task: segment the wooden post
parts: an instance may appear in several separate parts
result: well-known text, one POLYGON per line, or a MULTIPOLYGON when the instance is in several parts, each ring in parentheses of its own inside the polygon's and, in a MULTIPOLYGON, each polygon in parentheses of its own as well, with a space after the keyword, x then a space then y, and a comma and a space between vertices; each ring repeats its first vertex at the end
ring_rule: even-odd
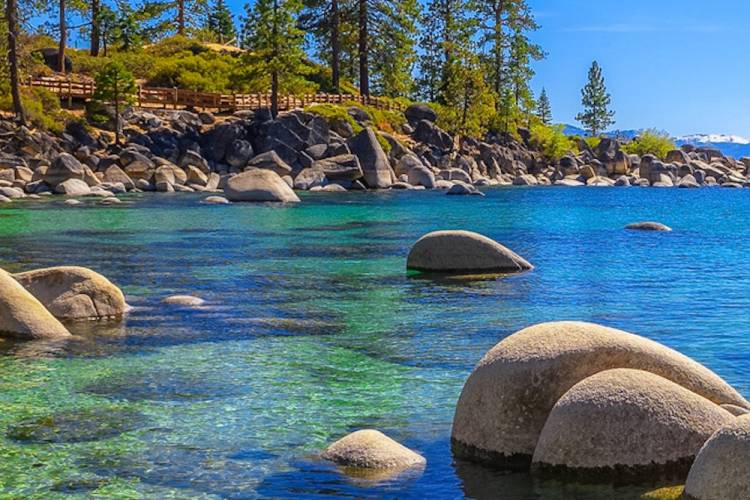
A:
POLYGON ((137 105, 139 108, 142 107, 141 101, 142 87, 139 83, 138 85, 137 90, 137 105))
POLYGON ((177 108, 178 98, 178 91, 177 87, 174 87, 173 98, 173 107, 176 111, 177 108))

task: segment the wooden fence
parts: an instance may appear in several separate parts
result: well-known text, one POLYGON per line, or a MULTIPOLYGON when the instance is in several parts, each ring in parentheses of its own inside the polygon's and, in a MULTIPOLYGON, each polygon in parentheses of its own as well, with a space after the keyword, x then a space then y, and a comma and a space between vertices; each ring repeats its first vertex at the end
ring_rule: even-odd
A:
MULTIPOLYGON (((234 111, 270 107, 271 93, 239 94, 232 94, 201 92, 175 88, 139 87, 136 98, 137 106, 170 109, 193 108, 197 109, 223 111, 234 111)), ((318 93, 293 96, 289 95, 280 96, 278 106, 281 111, 304 107, 313 104, 354 102, 386 110, 404 110, 403 106, 392 100, 377 97, 345 94, 318 93)), ((61 100, 67 101, 70 106, 74 100, 87 100, 93 97, 95 85, 92 81, 73 80, 51 77, 33 78, 28 83, 30 87, 43 88, 60 96, 61 100)))

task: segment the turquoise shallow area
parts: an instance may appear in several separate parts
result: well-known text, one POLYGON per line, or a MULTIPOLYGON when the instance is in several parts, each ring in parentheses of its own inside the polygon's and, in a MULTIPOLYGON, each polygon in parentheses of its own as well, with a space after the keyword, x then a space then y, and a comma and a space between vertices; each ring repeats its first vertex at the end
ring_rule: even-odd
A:
POLYGON ((504 474, 451 460, 449 440, 453 409, 464 380, 480 357, 502 338, 527 325, 548 320, 578 319, 597 322, 636 332, 680 350, 718 372, 746 396, 750 396, 750 224, 750 193, 746 190, 690 190, 513 188, 489 190, 486 197, 450 197, 438 192, 307 194, 299 206, 236 205, 202 206, 197 195, 138 195, 122 206, 67 208, 59 199, 16 203, 0 209, 0 266, 12 272, 53 265, 74 264, 94 268, 122 287, 134 309, 123 325, 78 325, 74 343, 0 343, 0 497, 39 498, 105 496, 163 498, 369 497, 412 498, 635 498, 642 489, 589 487, 536 481, 523 474, 504 474), (458 228, 478 231, 502 242, 536 264, 533 272, 510 278, 475 281, 429 280, 406 274, 405 261, 410 245, 429 230, 458 228), (374 426, 427 456, 425 474, 377 482, 348 479, 314 456, 321 448, 349 431, 374 426), (180 293, 202 296, 209 304, 189 311, 159 303, 164 296, 180 293), (672 233, 641 233, 622 229, 629 222, 655 219, 674 227, 672 233))

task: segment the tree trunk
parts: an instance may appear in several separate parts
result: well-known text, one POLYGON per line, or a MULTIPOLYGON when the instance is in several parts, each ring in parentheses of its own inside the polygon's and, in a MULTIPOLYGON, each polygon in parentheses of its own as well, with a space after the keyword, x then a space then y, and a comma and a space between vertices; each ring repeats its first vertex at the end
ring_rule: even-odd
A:
POLYGON ((494 53, 494 88, 498 96, 502 94, 503 87, 504 67, 504 49, 503 45, 504 39, 504 27, 503 14, 505 11, 505 0, 496 0, 494 12, 495 17, 494 22, 494 31, 493 35, 494 41, 494 45, 493 49, 494 53))
POLYGON ((17 0, 6 0, 6 20, 8 28, 8 58, 12 99, 15 118, 22 124, 25 124, 26 118, 21 99, 19 85, 19 71, 17 41, 19 31, 18 20, 18 9, 17 0))
POLYGON ((339 19, 338 0, 331 0, 331 43, 332 57, 331 61, 332 77, 332 85, 335 93, 340 93, 340 52, 339 29, 339 19))
POLYGON ((369 96, 369 82, 368 41, 368 9, 367 0, 359 0, 359 16, 358 20, 359 28, 359 42, 358 46, 359 58, 359 86, 360 94, 364 96, 369 96))
POLYGON ((178 34, 184 37, 185 33, 185 0, 178 0, 178 16, 177 20, 178 26, 178 34))
POLYGON ((90 55, 95 57, 99 56, 101 35, 100 18, 100 0, 91 0, 91 15, 92 19, 90 47, 90 55))
POLYGON ((278 76, 278 72, 274 69, 271 74, 271 115, 274 120, 278 115, 278 89, 279 85, 278 76))
POLYGON ((65 65, 65 58, 66 42, 67 30, 65 18, 66 0, 59 0, 59 29, 60 33, 58 55, 58 72, 65 74, 66 70, 65 65))
POLYGON ((119 146, 121 143, 120 137, 121 127, 121 119, 119 109, 120 99, 119 92, 117 81, 114 81, 114 98, 115 114, 116 116, 115 121, 116 135, 115 140, 115 144, 119 146))

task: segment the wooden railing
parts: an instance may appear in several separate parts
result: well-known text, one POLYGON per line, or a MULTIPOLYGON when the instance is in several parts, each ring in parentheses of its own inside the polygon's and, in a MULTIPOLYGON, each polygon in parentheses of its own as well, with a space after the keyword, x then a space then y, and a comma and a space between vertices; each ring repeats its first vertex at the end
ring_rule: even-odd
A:
MULTIPOLYGON (((175 88, 139 87, 136 98, 136 105, 140 107, 155 107, 179 109, 190 108, 224 111, 231 111, 253 109, 270 106, 271 93, 235 94, 200 92, 175 88)), ((403 110, 403 106, 393 100, 376 97, 346 94, 337 94, 319 93, 294 96, 286 95, 279 97, 279 109, 283 111, 300 108, 313 104, 354 102, 387 110, 403 110)), ((71 105, 74 100, 87 100, 93 97, 96 85, 90 81, 64 79, 53 77, 32 78, 28 83, 31 87, 43 88, 60 96, 61 100, 66 101, 71 105)))

